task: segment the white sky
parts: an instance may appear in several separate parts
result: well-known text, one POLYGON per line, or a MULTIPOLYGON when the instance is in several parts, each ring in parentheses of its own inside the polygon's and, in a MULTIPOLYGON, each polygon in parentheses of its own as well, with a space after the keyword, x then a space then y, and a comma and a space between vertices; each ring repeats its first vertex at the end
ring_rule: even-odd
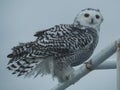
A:
MULTIPOLYGON (((100 9, 102 14, 103 14, 104 20, 104 21, 101 27, 100 39, 99 44, 94 54, 96 53, 106 46, 110 44, 110 43, 118 38, 120 34, 120 27, 119 29, 120 23, 119 21, 120 17, 120 1, 118 0, 67 0, 0 0, 0 43, 1 41, 0 48, 0 90, 49 90, 57 84, 57 79, 53 80, 50 75, 43 77, 38 76, 37 78, 29 78, 15 77, 17 76, 11 74, 6 68, 8 60, 7 55, 11 52, 11 48, 16 45, 20 42, 25 42, 35 40, 35 37, 33 36, 36 31, 44 29, 49 28, 57 24, 68 24, 73 23, 74 18, 79 11, 85 8, 96 8, 100 9)), ((116 70, 97 70, 99 71, 94 71, 84 77, 78 82, 67 89, 68 90, 116 90, 116 70)), ((111 59, 115 59, 115 54, 113 58, 111 59)))

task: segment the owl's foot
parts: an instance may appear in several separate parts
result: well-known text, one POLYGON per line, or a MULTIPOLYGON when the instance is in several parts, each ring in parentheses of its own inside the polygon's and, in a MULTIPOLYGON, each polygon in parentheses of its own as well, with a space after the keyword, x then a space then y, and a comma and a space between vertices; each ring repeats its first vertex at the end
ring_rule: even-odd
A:
POLYGON ((70 73, 69 75, 65 75, 64 80, 67 81, 74 77, 74 73, 70 73))
POLYGON ((74 77, 74 69, 71 67, 67 67, 69 68, 65 68, 61 71, 59 71, 56 73, 56 77, 57 77, 59 82, 62 83, 67 81, 74 77))

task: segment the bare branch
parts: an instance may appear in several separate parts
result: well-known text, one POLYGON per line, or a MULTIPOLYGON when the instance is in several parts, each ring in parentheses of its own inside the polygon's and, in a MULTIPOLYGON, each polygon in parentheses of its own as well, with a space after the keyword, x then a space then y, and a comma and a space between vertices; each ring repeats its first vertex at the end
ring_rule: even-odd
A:
POLYGON ((101 64, 98 66, 97 66, 95 70, 100 70, 105 69, 103 70, 110 69, 116 69, 116 63, 118 63, 114 60, 110 60, 112 61, 106 61, 101 64))
POLYGON ((85 64, 81 65, 81 67, 77 70, 75 72, 75 77, 66 82, 58 84, 57 86, 50 90, 64 90, 68 87, 76 82, 81 78, 87 74, 91 71, 93 70, 99 65, 113 54, 116 52, 117 46, 116 48, 116 43, 114 42, 107 47, 103 49, 97 54, 92 57, 92 59, 91 59, 85 64))

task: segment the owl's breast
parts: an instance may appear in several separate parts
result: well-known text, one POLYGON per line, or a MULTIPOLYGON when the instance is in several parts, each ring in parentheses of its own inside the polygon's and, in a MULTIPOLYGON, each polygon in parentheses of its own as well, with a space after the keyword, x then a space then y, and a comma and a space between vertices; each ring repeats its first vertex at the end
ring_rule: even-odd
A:
POLYGON ((78 51, 73 57, 75 57, 71 60, 73 60, 73 63, 70 65, 75 66, 76 66, 81 64, 87 60, 88 58, 89 60, 89 58, 93 53, 94 50, 88 49, 89 50, 85 50, 81 52, 82 51, 78 51))
MULTIPOLYGON (((76 49, 73 60, 73 63, 70 65, 75 66, 76 66, 81 64, 87 60, 89 59, 89 58, 93 53, 98 43, 98 36, 94 34, 94 36, 92 36, 92 39, 87 38, 85 39, 89 41, 87 41, 83 40, 86 42, 83 43, 83 47, 77 48, 79 49, 76 49), (88 42, 90 43, 88 45, 84 45, 88 42), (91 41, 90 42, 90 40, 91 40, 91 41)), ((82 44, 80 45, 82 46, 82 44)), ((80 41, 80 43, 81 43, 81 42, 80 41)))

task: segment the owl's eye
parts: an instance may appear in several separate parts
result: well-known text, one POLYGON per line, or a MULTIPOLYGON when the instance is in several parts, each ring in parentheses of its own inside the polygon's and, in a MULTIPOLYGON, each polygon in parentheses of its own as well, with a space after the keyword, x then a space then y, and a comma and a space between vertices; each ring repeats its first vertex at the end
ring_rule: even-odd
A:
POLYGON ((86 14, 85 12, 84 17, 86 17, 86 18, 90 16, 87 12, 86 14))
POLYGON ((101 17, 99 15, 95 15, 96 19, 99 19, 101 17))

